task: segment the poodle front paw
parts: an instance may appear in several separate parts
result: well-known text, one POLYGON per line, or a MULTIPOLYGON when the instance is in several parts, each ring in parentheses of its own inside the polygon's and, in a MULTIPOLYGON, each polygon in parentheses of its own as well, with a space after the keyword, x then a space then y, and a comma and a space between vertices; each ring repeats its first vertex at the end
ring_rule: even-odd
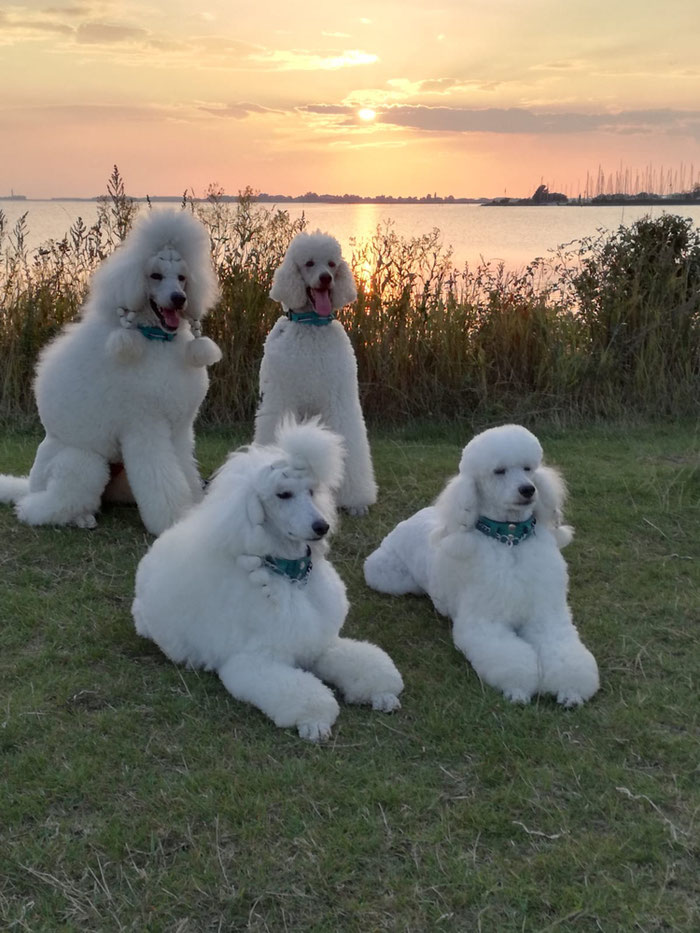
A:
POLYGON ((236 563, 245 571, 251 574, 260 568, 262 564, 262 559, 258 556, 241 554, 236 559, 236 563))
POLYGON ((505 689, 503 692, 505 697, 512 703, 521 705, 525 705, 529 704, 531 698, 531 694, 521 688, 514 688, 505 689))
POLYGON ((73 523, 76 527, 84 529, 92 530, 97 527, 97 521, 93 513, 86 513, 76 517, 73 523))
POLYGON ((36 525, 45 523, 41 519, 41 517, 34 516, 32 510, 25 505, 26 500, 22 498, 14 507, 14 511, 19 521, 29 525, 36 525))
POLYGON ((222 356, 221 350, 216 343, 207 337, 200 336, 188 343, 185 352, 185 357, 188 363, 194 367, 203 367, 212 365, 221 360, 222 356))
POLYGON ((316 743, 327 741, 331 737, 332 723, 325 721, 306 721, 298 723, 297 727, 299 736, 304 739, 316 743))
POLYGON ((560 690, 557 695, 557 702, 566 709, 572 709, 580 706, 584 704, 585 698, 575 691, 571 690, 560 690))
POLYGON ((347 512, 348 515, 355 517, 362 517, 367 515, 369 511, 369 505, 362 505, 360 506, 342 506, 343 510, 347 512))
POLYGON ((373 710, 389 713, 393 712, 401 708, 401 704, 399 699, 394 693, 386 693, 374 694, 371 698, 371 705, 373 710))

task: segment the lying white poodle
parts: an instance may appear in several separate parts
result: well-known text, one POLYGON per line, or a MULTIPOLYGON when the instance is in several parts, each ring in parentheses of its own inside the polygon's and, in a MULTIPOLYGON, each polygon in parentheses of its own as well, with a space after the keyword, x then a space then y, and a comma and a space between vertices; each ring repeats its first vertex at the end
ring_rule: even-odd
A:
POLYGON ((343 437, 347 453, 345 475, 336 503, 353 515, 363 515, 376 500, 377 492, 366 429, 359 399, 356 358, 350 341, 343 327, 334 317, 334 312, 356 299, 356 289, 352 274, 336 239, 318 231, 312 234, 301 233, 292 240, 282 264, 275 272, 270 297, 282 303, 285 316, 279 318, 267 338, 260 370, 260 403, 256 417, 255 443, 272 444, 278 424, 287 412, 303 417, 319 413, 327 425, 343 437))
POLYGON ((567 604, 568 574, 560 549, 574 536, 571 528, 561 524, 565 487, 557 471, 542 465, 542 450, 537 438, 522 426, 506 425, 484 431, 469 442, 463 452, 458 475, 449 482, 433 506, 424 509, 398 525, 364 563, 367 585, 387 594, 428 593, 438 611, 452 618, 454 643, 464 653, 482 680, 501 691, 513 702, 527 703, 535 693, 551 693, 567 708, 587 701, 600 687, 596 659, 580 641, 567 604))
POLYGON ((296 727, 301 737, 315 741, 327 739, 340 709, 332 692, 322 681, 338 686, 348 702, 371 704, 374 709, 389 712, 398 708, 403 682, 388 654, 372 644, 338 637, 348 609, 345 587, 326 557, 327 536, 335 517, 332 491, 342 479, 342 440, 315 421, 299 424, 287 419, 278 430, 275 446, 252 446, 233 454, 212 480, 204 500, 157 540, 138 566, 133 614, 138 633, 155 641, 172 661, 215 671, 233 697, 255 705, 281 727, 296 727))
POLYGON ((17 517, 30 525, 53 524, 93 528, 102 497, 136 502, 146 529, 157 535, 202 497, 202 486, 194 458, 193 422, 209 387, 206 366, 221 358, 217 345, 201 335, 201 319, 218 298, 218 287, 210 256, 209 238, 204 226, 186 212, 152 212, 138 222, 125 241, 96 271, 80 321, 69 325, 41 354, 36 373, 35 396, 46 435, 39 447, 29 477, 0 476, 0 502, 16 502, 17 517))

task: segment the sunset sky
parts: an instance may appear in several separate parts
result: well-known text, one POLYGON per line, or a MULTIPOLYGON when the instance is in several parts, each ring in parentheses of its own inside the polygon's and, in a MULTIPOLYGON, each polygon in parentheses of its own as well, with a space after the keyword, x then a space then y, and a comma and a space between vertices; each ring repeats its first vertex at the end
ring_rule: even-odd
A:
POLYGON ((270 193, 333 193, 478 196, 527 195, 542 181, 573 196, 584 189, 587 173, 643 172, 648 165, 687 183, 700 175, 700 2, 696 0, 586 0, 436 0, 433 8, 424 0, 270 2, 89 0, 6 3, 0 0, 0 195, 13 190, 33 198, 102 194, 113 164, 117 163, 132 195, 204 193, 211 182, 234 194, 246 185, 270 193))

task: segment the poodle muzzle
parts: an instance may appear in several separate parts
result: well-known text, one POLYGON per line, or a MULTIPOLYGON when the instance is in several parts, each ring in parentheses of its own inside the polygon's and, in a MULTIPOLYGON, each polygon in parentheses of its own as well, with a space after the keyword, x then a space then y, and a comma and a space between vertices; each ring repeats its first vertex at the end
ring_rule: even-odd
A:
POLYGON ((332 298, 332 281, 329 276, 327 281, 325 276, 322 276, 318 287, 307 286, 307 296, 315 312, 321 317, 326 318, 330 318, 333 313, 332 298))
POLYGON ((149 303, 151 308, 164 330, 173 333, 178 329, 187 304, 187 296, 181 292, 174 292, 171 296, 171 307, 163 307, 158 305, 153 298, 149 298, 149 303))

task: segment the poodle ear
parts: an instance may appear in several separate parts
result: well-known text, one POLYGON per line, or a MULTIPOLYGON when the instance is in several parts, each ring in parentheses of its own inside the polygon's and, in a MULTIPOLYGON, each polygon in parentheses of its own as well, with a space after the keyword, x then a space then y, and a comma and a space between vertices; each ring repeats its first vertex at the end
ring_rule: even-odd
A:
POLYGON ((186 317, 192 322, 201 321, 208 312, 217 302, 220 298, 219 284, 213 269, 210 256, 208 254, 198 259, 202 264, 195 273, 191 273, 192 259, 188 264, 187 299, 186 317))
POLYGON ((265 515, 261 499, 255 490, 251 488, 247 493, 245 500, 245 511, 246 521, 241 539, 244 553, 256 555, 264 553, 268 547, 268 537, 264 528, 265 515))
POLYGON ((354 301, 357 297, 357 291, 355 281, 349 265, 345 260, 341 260, 336 267, 334 278, 333 293, 333 309, 337 310, 354 301))
POLYGON ((265 527, 265 516, 262 484, 270 464, 261 452, 253 447, 243 447, 230 454, 225 462, 212 476, 205 496, 200 508, 207 512, 208 533, 210 540, 218 542, 221 548, 234 555, 262 555, 266 553, 269 542, 265 527))
POLYGON ((436 501, 435 506, 438 516, 438 526, 433 534, 432 539, 435 544, 440 539, 450 535, 471 530, 474 526, 478 517, 478 494, 475 480, 470 473, 460 473, 450 480, 436 501))
POLYGON ((255 526, 259 526, 263 524, 265 517, 264 510, 260 499, 257 494, 251 492, 246 501, 246 516, 251 525, 255 526))
POLYGON ((210 238, 204 226, 194 218, 183 213, 184 231, 188 233, 187 238, 183 238, 181 253, 187 265, 187 318, 194 324, 200 322, 222 297, 218 277, 213 264, 210 238))
POLYGON ((534 473, 532 478, 538 492, 534 513, 538 522, 552 530, 560 548, 566 546, 571 540, 573 536, 573 529, 562 524, 563 520, 563 508, 566 497, 566 488, 563 478, 556 469, 546 466, 540 466, 534 473))
POLYGON ((90 292, 85 312, 94 309, 93 313, 112 315, 114 324, 118 325, 124 312, 141 310, 146 301, 147 296, 145 270, 145 257, 129 248, 128 239, 109 257, 100 265, 93 275, 90 284, 90 292))
POLYGON ((292 257, 289 249, 282 263, 274 273, 270 295, 273 300, 281 303, 289 310, 299 309, 305 306, 307 301, 306 285, 292 257))

